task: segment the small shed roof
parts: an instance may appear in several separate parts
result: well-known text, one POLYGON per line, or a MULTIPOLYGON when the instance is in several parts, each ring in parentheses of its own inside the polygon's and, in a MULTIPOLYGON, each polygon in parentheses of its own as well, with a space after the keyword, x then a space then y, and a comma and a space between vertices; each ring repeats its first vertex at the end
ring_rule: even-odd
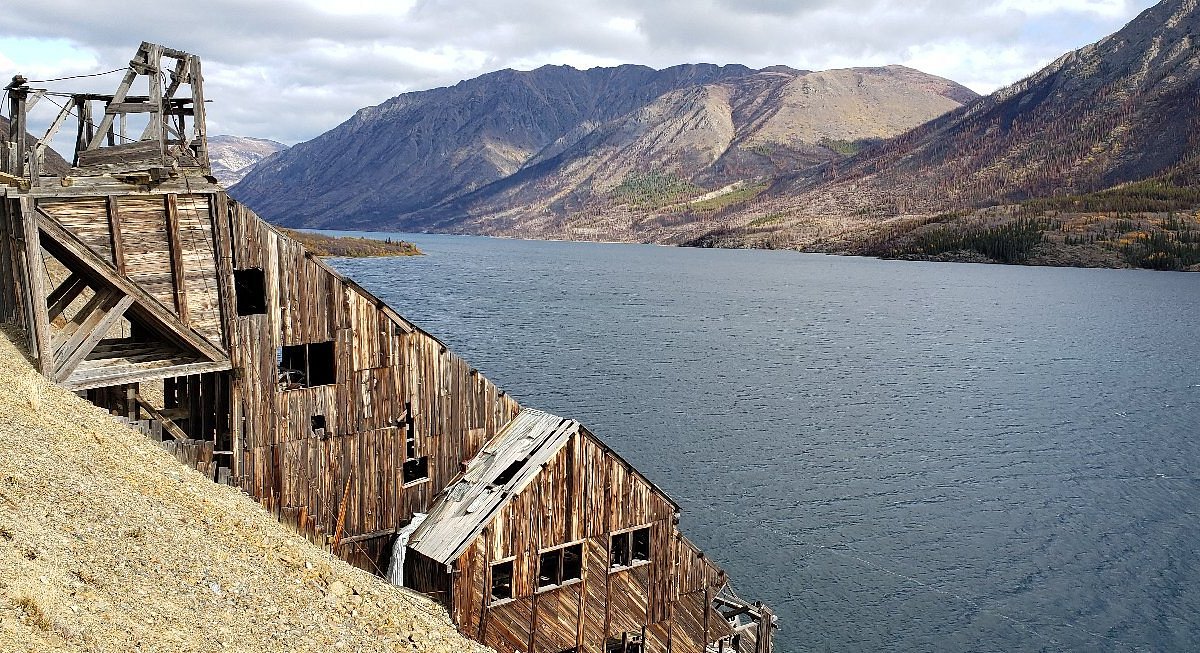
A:
POLYGON ((426 557, 447 564, 458 558, 511 497, 519 493, 538 474, 543 464, 549 461, 581 428, 578 422, 533 409, 524 409, 468 463, 464 473, 441 492, 424 523, 412 534, 409 546, 426 557))

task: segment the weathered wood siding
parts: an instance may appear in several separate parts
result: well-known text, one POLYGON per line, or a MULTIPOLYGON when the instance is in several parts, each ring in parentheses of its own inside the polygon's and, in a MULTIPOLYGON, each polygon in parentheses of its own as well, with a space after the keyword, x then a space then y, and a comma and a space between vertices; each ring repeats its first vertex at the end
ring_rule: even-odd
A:
POLYGON ((9 198, 5 188, 0 188, 0 321, 12 323, 25 329, 25 301, 21 290, 22 284, 18 266, 19 249, 17 241, 19 230, 19 209, 13 206, 15 200, 9 198))
POLYGON ((136 283, 216 346, 224 347, 220 293, 223 281, 218 275, 213 229, 212 194, 162 193, 127 193, 118 195, 38 198, 35 206, 52 217, 118 271, 136 283))
POLYGON ((382 562, 391 532, 411 519, 413 512, 427 510, 436 494, 460 471, 460 464, 472 456, 518 412, 520 406, 435 339, 409 324, 355 284, 345 279, 239 204, 229 202, 232 269, 262 269, 266 288, 266 313, 233 317, 232 352, 235 369, 241 371, 240 417, 245 421, 241 485, 270 507, 290 514, 293 521, 315 539, 337 536, 340 517, 342 540, 377 533, 379 537, 354 541, 337 553, 369 569, 382 562), (332 384, 280 391, 277 386, 277 352, 283 346, 333 342, 336 380, 332 384), (406 485, 402 483, 408 421, 412 421, 418 456, 428 456, 428 479, 406 485), (312 416, 324 416, 326 433, 313 433, 312 416))
POLYGON ((546 464, 537 477, 494 514, 487 527, 456 562, 451 605, 452 614, 461 631, 503 652, 523 651, 554 653, 580 645, 580 650, 602 652, 605 639, 627 632, 645 633, 646 651, 665 651, 677 630, 679 642, 671 650, 703 652, 703 643, 729 633, 728 625, 708 602, 726 583, 724 573, 706 560, 679 533, 674 523, 675 507, 660 491, 583 429, 546 464), (576 542, 584 544, 581 580, 538 591, 540 551, 576 542), (648 526, 651 530, 650 561, 617 570, 610 569, 610 540, 612 533, 648 526), (490 567, 495 561, 513 561, 513 600, 496 602, 491 599, 490 567))
MULTIPOLYGON (((181 405, 191 417, 185 427, 191 437, 210 440, 218 466, 227 467, 236 483, 322 545, 335 536, 352 540, 336 552, 369 570, 382 563, 390 533, 428 506, 462 464, 519 411, 519 406, 437 340, 414 327, 381 302, 215 188, 189 193, 186 182, 166 182, 149 191, 123 184, 110 188, 103 179, 86 179, 80 186, 40 190, 31 204, 55 220, 116 271, 147 292, 185 326, 195 330, 230 357, 235 370, 220 379, 220 393, 196 393, 181 405), (332 342, 335 376, 331 384, 280 391, 277 382, 277 358, 280 347, 332 342), (262 314, 237 316, 233 272, 251 268, 264 271, 266 311, 262 314), (416 436, 418 456, 428 456, 428 479, 404 485, 402 475, 409 423, 416 436), (324 416, 324 433, 313 432, 312 417, 324 416)), ((0 304, 8 318, 24 322, 20 255, 24 248, 5 237, 0 266, 6 293, 0 304)), ((12 213, 23 236, 20 207, 5 202, 5 224, 12 213)), ((190 387, 182 376, 175 388, 190 387)))

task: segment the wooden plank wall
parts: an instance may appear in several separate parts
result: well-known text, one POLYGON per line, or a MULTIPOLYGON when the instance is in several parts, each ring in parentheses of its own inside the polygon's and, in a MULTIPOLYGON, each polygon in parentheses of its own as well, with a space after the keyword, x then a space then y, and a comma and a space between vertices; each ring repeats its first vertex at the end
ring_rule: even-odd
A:
POLYGON ((224 348, 216 252, 213 233, 212 194, 127 193, 108 196, 86 196, 37 199, 37 206, 82 240, 93 251, 147 291, 178 316, 182 297, 183 320, 202 334, 214 345, 224 348), (174 220, 169 219, 168 210, 174 211, 174 220), (174 260, 176 251, 180 260, 174 260))
POLYGON ((584 430, 574 436, 545 466, 539 476, 505 505, 456 563, 451 612, 461 631, 503 652, 532 651, 554 653, 580 645, 580 650, 602 652, 605 639, 627 632, 645 632, 647 651, 666 651, 670 641, 673 651, 703 653, 705 643, 730 633, 728 625, 708 602, 727 583, 723 573, 680 535, 674 523, 675 507, 662 493, 584 430), (584 566, 581 581, 537 592, 539 551, 574 542, 583 542, 584 566), (651 527, 651 562, 610 572, 610 534, 644 526, 651 527), (513 561, 513 600, 490 605, 490 564, 509 559, 513 561))
MULTIPOLYGON (((196 415, 186 427, 197 436, 239 434, 231 465, 234 481, 316 542, 325 544, 336 532, 345 499, 341 538, 359 538, 337 552, 364 568, 373 569, 386 557, 387 535, 430 506, 435 495, 483 445, 518 412, 520 406, 437 341, 401 319, 375 299, 219 191, 181 192, 98 187, 96 193, 73 187, 35 198, 38 206, 219 348, 228 348, 235 368, 233 386, 192 407, 196 415), (277 352, 281 346, 334 342, 336 378, 333 384, 281 392, 277 388, 277 352), (265 272, 268 309, 264 315, 233 316, 231 269, 259 268, 265 272), (429 480, 404 486, 400 476, 405 456, 406 423, 411 413, 420 456, 429 456, 429 480), (312 416, 324 415, 327 427, 323 435, 312 431, 312 416), (234 413, 228 424, 218 424, 213 410, 234 413)), ((4 260, 14 259, 13 242, 6 240, 4 260)), ((23 287, 19 279, 3 285, 15 293, 23 287)), ((0 271, 16 275, 20 270, 7 263, 0 271)), ((3 307, 26 305, 17 296, 3 307)), ((187 388, 190 382, 181 378, 176 388, 187 388)))
POLYGON ((336 553, 365 569, 381 571, 392 532, 409 521, 413 512, 428 510, 436 494, 460 471, 460 463, 470 458, 516 414, 520 406, 430 336, 389 315, 378 300, 339 275, 241 205, 229 201, 231 259, 234 269, 262 269, 266 288, 266 313, 234 317, 231 354, 238 373, 245 446, 241 486, 318 542, 338 535, 338 521, 344 511, 340 539, 357 539, 336 553), (334 342, 335 383, 279 392, 276 381, 277 353, 282 346, 334 342), (401 476, 405 453, 406 422, 411 413, 419 456, 429 456, 429 480, 404 486, 401 476), (323 415, 327 426, 323 435, 312 431, 312 416, 323 415))
POLYGON ((0 186, 0 321, 16 324, 24 328, 24 304, 22 299, 20 278, 17 269, 17 249, 14 211, 10 209, 12 202, 8 197, 6 188, 0 186))

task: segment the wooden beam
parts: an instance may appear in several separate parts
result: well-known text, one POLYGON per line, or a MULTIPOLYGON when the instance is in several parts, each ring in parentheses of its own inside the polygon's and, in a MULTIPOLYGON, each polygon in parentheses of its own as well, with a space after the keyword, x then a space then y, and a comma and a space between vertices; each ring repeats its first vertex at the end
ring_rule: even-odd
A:
POLYGON ((175 308, 181 322, 186 325, 190 323, 189 308, 188 303, 181 237, 178 213, 177 195, 168 193, 165 197, 165 208, 167 233, 170 249, 171 268, 173 280, 175 308))
POLYGON ((150 119, 139 140, 156 142, 158 146, 160 164, 165 165, 165 131, 163 127, 164 114, 163 110, 163 89, 160 75, 163 46, 155 44, 143 44, 146 55, 147 67, 153 70, 153 74, 148 75, 149 83, 148 94, 150 103, 155 105, 156 109, 152 111, 150 119))
POLYGON ((136 398, 138 406, 149 414, 151 418, 157 420, 163 425, 163 429, 175 439, 180 440, 190 439, 187 433, 182 430, 179 426, 175 424, 172 418, 156 409, 144 400, 139 394, 136 398))
POLYGON ((42 262, 41 241, 38 229, 37 213, 41 211, 36 206, 32 198, 24 196, 19 199, 19 203, 24 231, 24 265, 27 276, 28 297, 32 310, 31 314, 32 320, 29 331, 31 337, 36 344, 38 367, 42 374, 49 376, 53 370, 51 353, 47 299, 42 272, 42 262))
POLYGON ((227 371, 232 368, 228 361, 188 363, 162 367, 115 371, 111 373, 89 373, 85 378, 69 378, 59 383, 64 387, 73 391, 130 383, 140 383, 182 375, 227 371))
POLYGON ((99 291, 87 301, 70 321, 65 321, 61 328, 52 334, 51 350, 56 351, 78 331, 84 321, 101 306, 108 296, 106 291, 99 291))
POLYGON ((104 114, 109 115, 125 113, 150 113, 156 111, 157 106, 149 102, 113 102, 106 105, 104 114))
MULTIPOLYGON (((224 345, 230 353, 231 361, 240 359, 242 353, 235 350, 237 317, 236 312, 236 296, 233 277, 233 249, 231 233, 229 200, 225 192, 221 191, 211 196, 210 207, 210 216, 213 225, 214 251, 216 258, 217 285, 224 345)), ((244 449, 242 383, 230 382, 229 412, 230 446, 232 450, 231 473, 238 478, 243 474, 242 461, 244 449)))
POLYGON ((123 276, 126 272, 126 267, 120 217, 120 210, 117 197, 112 194, 106 197, 107 205, 107 218, 109 222, 111 245, 114 266, 117 272, 123 276))
POLYGON ((396 529, 385 529, 343 538, 338 542, 338 546, 343 546, 348 544, 370 540, 392 535, 396 533, 396 529))
POLYGON ((12 168, 6 171, 18 177, 23 177, 25 173, 24 164, 24 159, 26 147, 27 125, 25 91, 19 88, 9 91, 10 105, 9 142, 13 148, 9 156, 15 155, 12 168))
MULTIPOLYGON (((187 57, 182 57, 177 59, 176 65, 169 83, 163 95, 164 101, 168 102, 172 100, 175 93, 181 85, 189 76, 189 69, 187 57)), ((164 55, 166 50, 164 47, 164 55)))
POLYGON ((58 382, 67 379, 117 321, 122 318, 125 312, 134 301, 133 297, 110 291, 100 307, 85 319, 80 327, 60 349, 55 358, 56 368, 54 378, 58 382))
POLYGON ((179 321, 176 316, 140 286, 122 275, 117 274, 111 263, 101 258, 77 237, 58 223, 53 217, 38 209, 38 227, 50 238, 46 245, 47 249, 66 264, 73 262, 84 269, 74 270, 89 277, 99 284, 112 287, 135 298, 135 304, 130 310, 143 314, 150 321, 164 330, 164 335, 175 339, 176 343, 194 351, 214 362, 229 363, 225 353, 211 344, 203 335, 179 321))
POLYGON ((43 138, 39 140, 35 148, 37 154, 39 155, 45 151, 47 144, 56 134, 70 114, 71 102, 65 102, 59 113, 48 128, 43 138))
MULTIPOLYGON (((116 91, 108 102, 113 103, 119 103, 124 101, 133 82, 137 78, 137 73, 131 67, 125 74, 116 91)), ((106 113, 99 126, 98 132, 105 135, 112 126, 115 115, 106 113)), ((95 138, 86 143, 85 150, 92 150, 96 149, 101 145, 101 138, 95 138)), ((139 53, 135 57, 143 54, 139 49, 139 53)))
POLYGON ((200 57, 188 54, 188 72, 192 93, 194 120, 195 144, 193 148, 196 153, 198 165, 206 171, 212 172, 208 151, 204 91, 200 57))

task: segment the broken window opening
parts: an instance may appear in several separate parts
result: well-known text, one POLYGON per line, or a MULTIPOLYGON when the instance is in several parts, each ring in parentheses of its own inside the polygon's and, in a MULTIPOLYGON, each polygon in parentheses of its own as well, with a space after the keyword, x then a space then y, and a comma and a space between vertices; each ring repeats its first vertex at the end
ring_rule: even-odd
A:
POLYGON ((405 460, 402 470, 402 483, 407 484, 429 479, 427 456, 418 456, 415 422, 412 415, 411 401, 405 403, 405 460))
POLYGON ((234 270, 234 282, 236 301, 236 311, 238 316, 265 314, 267 307, 265 287, 265 276, 262 269, 251 268, 249 269, 234 270))
POLYGON ((634 563, 641 562, 648 562, 650 559, 650 527, 637 529, 631 533, 631 557, 634 563))
POLYGON ((610 565, 614 568, 631 566, 631 559, 629 553, 629 533, 618 533, 611 536, 610 555, 610 565))
POLYGON ((415 427, 415 422, 412 418, 411 411, 411 403, 406 403, 405 437, 406 443, 406 459, 414 459, 418 457, 417 454, 415 427))
POLYGON ((611 637, 606 640, 605 647, 605 653, 644 653, 644 640, 641 631, 629 631, 623 633, 619 636, 611 637))
POLYGON ((650 555, 650 527, 646 526, 628 531, 612 534, 610 541, 610 568, 616 570, 647 563, 651 560, 650 555))
POLYGON ((508 600, 513 598, 512 584, 513 568, 513 561, 508 561, 496 563, 491 565, 491 597, 493 602, 508 600))
POLYGON ((428 466, 428 455, 417 458, 404 461, 402 472, 402 481, 405 485, 429 479, 428 466))
POLYGON ((314 434, 318 436, 324 436, 326 429, 326 417, 322 414, 311 415, 311 429, 314 434))
POLYGON ((577 580, 581 580, 582 568, 582 543, 580 543, 541 552, 539 560, 539 589, 555 587, 577 580))
POLYGON ((279 350, 277 357, 278 365, 278 386, 280 390, 288 390, 332 384, 336 382, 336 371, 335 350, 333 341, 285 346, 279 350))

